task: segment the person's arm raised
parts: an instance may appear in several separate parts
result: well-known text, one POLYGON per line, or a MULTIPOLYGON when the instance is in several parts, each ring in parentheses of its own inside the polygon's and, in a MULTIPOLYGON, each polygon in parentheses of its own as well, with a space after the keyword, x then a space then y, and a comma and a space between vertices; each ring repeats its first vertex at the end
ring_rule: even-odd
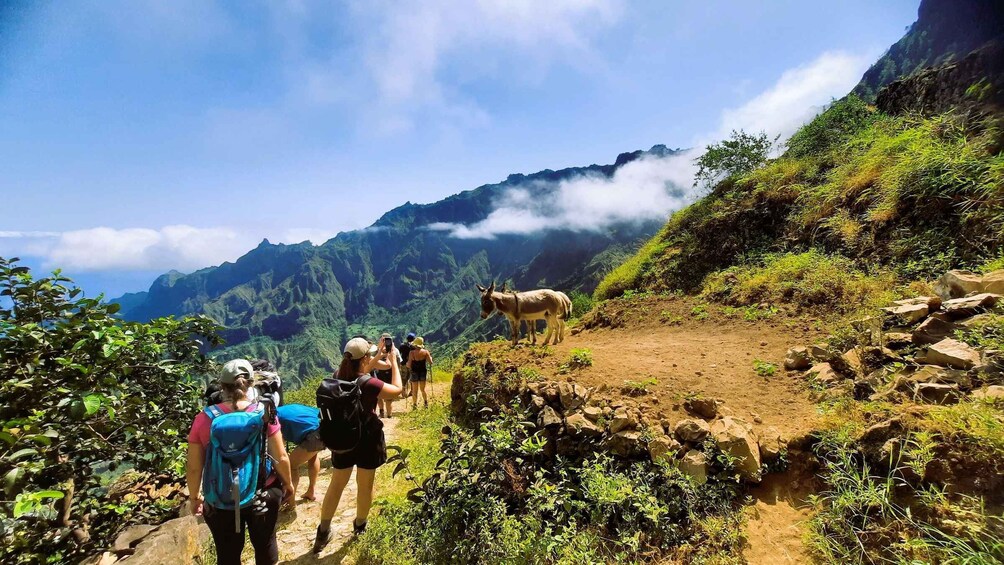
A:
POLYGON ((390 360, 392 378, 390 383, 385 383, 381 389, 378 398, 384 400, 396 398, 402 393, 402 384, 400 370, 397 360, 396 348, 391 355, 388 356, 390 360))

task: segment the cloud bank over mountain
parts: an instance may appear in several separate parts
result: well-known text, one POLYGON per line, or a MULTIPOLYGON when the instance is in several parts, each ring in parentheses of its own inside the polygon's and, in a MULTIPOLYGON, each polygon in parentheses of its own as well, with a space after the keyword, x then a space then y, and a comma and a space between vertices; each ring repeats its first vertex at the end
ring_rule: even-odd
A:
POLYGON ((471 225, 437 223, 429 225, 429 229, 451 232, 454 237, 468 239, 494 237, 507 234, 525 234, 545 230, 599 231, 619 224, 661 219, 692 202, 699 194, 694 185, 695 159, 702 154, 704 146, 726 138, 732 131, 763 132, 786 139, 802 125, 819 113, 831 99, 851 90, 875 54, 855 55, 843 52, 826 52, 811 62, 784 72, 774 84, 742 105, 721 111, 719 130, 695 136, 692 149, 663 157, 646 157, 620 167, 611 177, 585 176, 560 182, 553 191, 532 186, 515 187, 502 194, 495 203, 495 208, 486 219, 471 225))

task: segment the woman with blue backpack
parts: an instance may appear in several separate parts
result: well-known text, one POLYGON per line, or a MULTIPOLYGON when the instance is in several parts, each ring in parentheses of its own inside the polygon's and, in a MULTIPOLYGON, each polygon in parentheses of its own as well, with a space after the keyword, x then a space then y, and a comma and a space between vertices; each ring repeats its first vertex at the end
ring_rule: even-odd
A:
POLYGON ((293 489, 297 490, 299 482, 299 467, 305 463, 308 467, 308 487, 302 498, 311 501, 316 500, 315 488, 320 469, 320 461, 319 452, 325 449, 319 433, 319 412, 318 408, 295 403, 279 406, 277 412, 284 439, 295 445, 293 451, 289 454, 291 466, 293 489))
POLYGON ((376 412, 378 401, 397 398, 401 393, 401 376, 397 352, 391 340, 382 340, 391 366, 391 383, 385 383, 369 375, 377 357, 378 348, 363 338, 353 338, 346 344, 339 368, 332 377, 323 380, 317 391, 317 405, 320 411, 320 436, 332 455, 333 476, 321 506, 320 521, 313 549, 313 553, 320 553, 332 539, 331 524, 344 489, 356 468, 357 493, 356 516, 353 522, 353 531, 356 536, 365 530, 368 514, 372 505, 375 472, 387 459, 383 425, 376 412))
POLYGON ((240 564, 246 529, 255 552, 255 562, 259 565, 270 565, 278 562, 278 549, 275 532, 279 509, 282 504, 292 501, 294 493, 289 460, 274 407, 267 401, 252 402, 247 398, 254 379, 254 370, 248 361, 239 358, 224 365, 219 380, 224 401, 208 407, 196 416, 188 437, 187 479, 192 514, 203 515, 213 537, 219 565, 240 564))

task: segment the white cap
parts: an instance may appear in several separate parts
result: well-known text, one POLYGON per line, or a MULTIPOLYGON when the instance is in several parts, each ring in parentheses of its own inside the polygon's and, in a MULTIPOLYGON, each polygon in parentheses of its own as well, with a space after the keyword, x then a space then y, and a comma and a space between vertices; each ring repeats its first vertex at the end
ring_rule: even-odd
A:
POLYGON ((377 352, 377 347, 363 338, 356 337, 348 341, 344 349, 344 353, 349 353, 354 361, 360 359, 366 355, 375 356, 377 352))

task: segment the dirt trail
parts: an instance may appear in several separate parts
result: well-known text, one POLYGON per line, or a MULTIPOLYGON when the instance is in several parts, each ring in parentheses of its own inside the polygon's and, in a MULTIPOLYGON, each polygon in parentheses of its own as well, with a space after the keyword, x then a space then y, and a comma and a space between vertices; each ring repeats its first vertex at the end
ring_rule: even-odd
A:
MULTIPOLYGON (((311 552, 320 515, 321 501, 328 488, 331 478, 330 453, 324 450, 321 470, 316 487, 317 501, 307 501, 299 498, 306 491, 308 482, 304 467, 297 494, 297 505, 295 510, 280 513, 277 536, 281 563, 337 564, 342 562, 348 548, 348 543, 352 539, 352 522, 355 517, 357 489, 354 475, 343 492, 339 506, 331 525, 333 536, 332 541, 319 556, 314 556, 311 552)), ((398 418, 383 419, 386 439, 389 444, 395 442, 398 418)), ((245 551, 244 564, 254 564, 253 554, 245 551)), ((398 412, 404 409, 404 402, 398 402, 394 404, 398 412)), ((379 481, 376 487, 375 498, 379 496, 379 481)))
MULTIPOLYGON (((697 320, 691 310, 698 304, 690 299, 650 298, 610 311, 621 327, 584 330, 555 347, 555 354, 544 363, 556 370, 567 360, 573 347, 591 350, 593 366, 572 372, 572 379, 592 387, 606 384, 614 395, 629 381, 639 383, 654 379, 636 399, 643 409, 673 422, 689 416, 682 406, 685 395, 695 393, 723 400, 722 413, 745 419, 757 428, 774 426, 788 439, 814 430, 818 415, 800 376, 788 376, 781 365, 789 347, 818 341, 825 335, 811 319, 796 319, 779 316, 766 321, 750 322, 725 316, 713 306, 705 319, 697 320), (755 358, 778 366, 774 376, 759 376, 754 369, 755 358)), ((749 546, 743 554, 752 565, 810 562, 802 541, 805 520, 809 517, 802 478, 789 473, 769 478, 753 492, 755 503, 750 509, 747 535, 749 546)))

